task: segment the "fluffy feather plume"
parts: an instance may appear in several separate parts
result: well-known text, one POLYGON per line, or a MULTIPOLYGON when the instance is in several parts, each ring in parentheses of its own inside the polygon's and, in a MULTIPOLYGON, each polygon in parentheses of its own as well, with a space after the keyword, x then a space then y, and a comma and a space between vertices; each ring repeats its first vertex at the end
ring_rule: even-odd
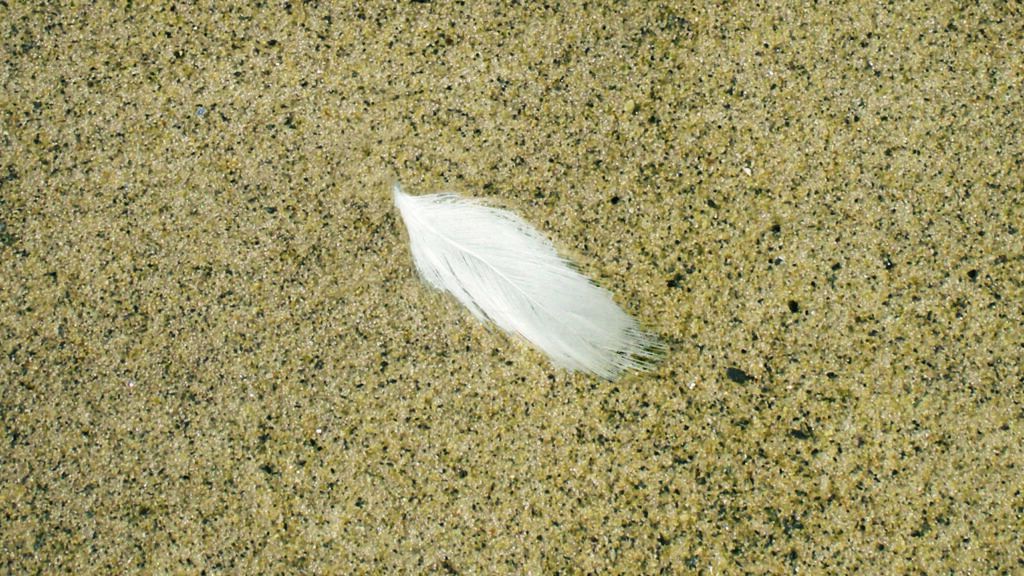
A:
POLYGON ((393 191, 394 201, 402 216, 409 234, 414 262, 423 279, 437 289, 451 293, 483 323, 492 322, 505 331, 522 337, 547 354, 555 364, 568 369, 588 372, 612 381, 627 370, 648 368, 660 356, 661 344, 615 303, 608 292, 594 284, 558 254, 552 243, 534 228, 513 213, 449 193, 409 197, 396 183, 393 191))

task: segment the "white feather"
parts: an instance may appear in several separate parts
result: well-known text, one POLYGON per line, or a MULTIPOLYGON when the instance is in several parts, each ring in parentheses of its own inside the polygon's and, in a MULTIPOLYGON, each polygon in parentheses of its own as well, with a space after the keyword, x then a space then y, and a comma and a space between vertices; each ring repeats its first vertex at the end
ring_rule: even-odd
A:
POLYGON ((625 370, 648 368, 660 355, 661 345, 654 336, 642 330, 636 321, 616 304, 608 292, 594 284, 558 254, 552 243, 534 228, 513 213, 449 193, 409 197, 396 183, 394 187, 394 201, 402 216, 409 234, 413 259, 421 276, 434 288, 451 293, 483 323, 492 322, 508 333, 519 335, 547 354, 555 364, 568 369, 588 372, 613 381, 625 370))

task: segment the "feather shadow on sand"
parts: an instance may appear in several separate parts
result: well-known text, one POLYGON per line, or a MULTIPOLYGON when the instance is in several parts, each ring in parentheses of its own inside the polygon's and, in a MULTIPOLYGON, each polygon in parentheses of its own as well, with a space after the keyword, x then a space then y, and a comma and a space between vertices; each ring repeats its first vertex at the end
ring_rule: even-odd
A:
POLYGON ((637 321, 619 307, 609 293, 578 272, 570 262, 559 256, 553 244, 532 226, 511 212, 450 193, 409 196, 395 183, 392 196, 408 231, 414 263, 421 277, 434 288, 450 293, 484 324, 493 323, 506 332, 521 337, 542 351, 557 365, 572 371, 584 371, 608 380, 615 380, 628 370, 646 370, 662 356, 663 346, 655 336, 643 330, 637 321))

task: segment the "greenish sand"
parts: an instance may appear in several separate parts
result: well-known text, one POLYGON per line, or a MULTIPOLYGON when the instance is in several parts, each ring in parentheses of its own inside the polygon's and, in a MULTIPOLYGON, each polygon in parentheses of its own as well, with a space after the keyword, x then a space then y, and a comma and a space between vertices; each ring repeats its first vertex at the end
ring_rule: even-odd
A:
POLYGON ((127 8, 0 1, 0 573, 440 573, 747 573, 1008 574, 1024 570, 1024 52, 1024 16, 1014 3, 852 4, 841 6, 586 2, 498 6, 482 2, 381 2, 359 8, 293 1, 224 10, 223 3, 127 8), (539 353, 478 324, 462 307, 418 281, 388 189, 396 178, 412 193, 448 190, 494 199, 535 223, 671 349, 655 371, 609 383, 555 369, 539 353))

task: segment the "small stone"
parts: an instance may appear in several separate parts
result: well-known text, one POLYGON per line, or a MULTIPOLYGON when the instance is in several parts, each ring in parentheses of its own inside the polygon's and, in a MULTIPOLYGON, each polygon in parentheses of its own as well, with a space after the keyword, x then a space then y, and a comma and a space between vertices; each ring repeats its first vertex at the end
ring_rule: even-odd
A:
POLYGON ((734 367, 729 367, 726 372, 728 379, 734 382, 741 384, 754 379, 742 370, 738 368, 734 367))

